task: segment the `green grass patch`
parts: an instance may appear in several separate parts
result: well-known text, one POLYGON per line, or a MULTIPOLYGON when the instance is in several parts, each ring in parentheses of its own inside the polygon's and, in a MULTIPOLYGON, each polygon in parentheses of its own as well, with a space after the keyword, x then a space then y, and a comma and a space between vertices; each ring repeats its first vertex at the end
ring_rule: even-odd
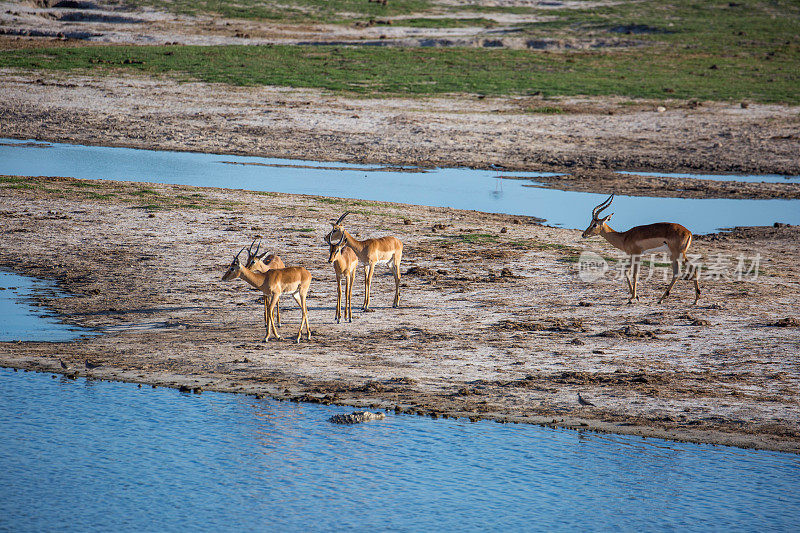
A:
MULTIPOLYGON (((744 0, 734 3, 715 1, 702 2, 687 0, 665 2, 648 0, 579 9, 524 11, 543 15, 545 20, 520 26, 515 36, 526 38, 613 38, 650 45, 615 49, 569 50, 557 53, 528 50, 461 48, 404 48, 321 46, 101 46, 0 51, 0 68, 68 70, 101 74, 124 71, 243 86, 271 85, 316 88, 373 96, 394 95, 418 96, 457 93, 496 95, 589 96, 619 96, 631 99, 690 99, 800 104, 800 2, 785 0, 744 0)), ((420 24, 441 24, 423 13, 432 5, 422 0, 390 1, 387 7, 361 0, 302 0, 283 4, 245 0, 236 3, 181 0, 169 3, 170 8, 248 18, 270 18, 264 9, 289 13, 296 10, 304 21, 340 17, 352 12, 358 17, 414 13, 420 24)), ((532 109, 538 113, 556 112, 557 106, 532 109)), ((165 7, 167 2, 155 0, 149 4, 165 7)), ((462 9, 479 10, 479 6, 465 5, 462 9)))
POLYGON ((180 194, 175 196, 175 198, 184 200, 193 201, 205 198, 205 196, 199 193, 194 193, 190 195, 188 195, 180 194))
POLYGON ((0 183, 21 183, 33 181, 28 178, 17 176, 0 176, 0 183))
POLYGON ((345 200, 337 198, 333 198, 321 197, 316 199, 316 201, 321 203, 328 204, 340 204, 345 203, 345 200))
POLYGON ((133 196, 160 196, 160 193, 151 189, 138 189, 140 190, 130 192, 129 194, 133 196))
POLYGON ((548 114, 563 114, 564 110, 558 107, 546 106, 541 107, 531 108, 530 107, 529 112, 533 113, 548 114))
MULTIPOLYGON (((244 86, 271 85, 317 88, 375 96, 400 94, 410 96, 449 93, 475 93, 495 95, 513 95, 540 92, 544 97, 580 95, 617 95, 631 98, 729 100, 746 99, 754 101, 800 104, 800 55, 798 46, 780 44, 769 62, 764 59, 763 47, 741 47, 734 53, 719 54, 682 47, 654 48, 613 52, 581 51, 558 54, 544 54, 520 50, 439 49, 370 49, 335 47, 268 46, 182 47, 131 47, 121 46, 2 51, 0 55, 0 67, 53 70, 73 70, 111 73, 123 69, 155 75, 170 74, 187 79, 244 86), (166 48, 173 53, 165 56, 166 48)), ((554 108, 543 108, 536 112, 556 112, 554 108)))
POLYGON ((148 211, 156 211, 166 209, 167 206, 160 204, 151 203, 149 204, 138 205, 134 208, 141 209, 148 211))
POLYGON ((82 188, 102 188, 106 186, 97 182, 78 180, 69 182, 69 184, 75 187, 82 188))
POLYGON ((458 239, 463 242, 471 244, 476 244, 493 243, 498 241, 498 236, 491 234, 482 234, 475 233, 471 234, 465 234, 454 236, 458 239))

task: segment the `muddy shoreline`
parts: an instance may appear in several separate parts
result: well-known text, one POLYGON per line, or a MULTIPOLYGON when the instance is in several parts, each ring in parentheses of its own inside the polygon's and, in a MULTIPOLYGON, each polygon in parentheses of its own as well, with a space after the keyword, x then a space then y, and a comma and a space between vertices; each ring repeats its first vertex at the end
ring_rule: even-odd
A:
MULTIPOLYGON (((799 377, 797 372, 800 332, 792 320, 800 292, 795 250, 800 239, 799 228, 750 228, 698 238, 692 249, 705 257, 761 254, 761 274, 756 281, 706 280, 699 306, 691 306, 691 286, 681 281, 662 307, 653 302, 664 286, 657 273, 644 283, 641 303, 626 305, 624 282, 609 277, 590 283, 579 280, 574 260, 583 249, 613 255, 605 241, 581 239, 578 231, 546 227, 529 218, 395 204, 209 188, 50 178, 15 178, 0 183, 1 269, 56 281, 70 295, 59 298, 39 294, 34 302, 58 313, 68 323, 96 329, 104 334, 70 343, 0 343, 0 366, 63 373, 58 358, 70 365, 67 374, 155 385, 272 396, 281 399, 350 405, 437 417, 451 416, 535 424, 786 451, 800 452, 799 377), (314 279, 309 300, 312 341, 263 343, 263 309, 258 295, 241 282, 223 283, 219 279, 234 252, 260 234, 286 263, 307 266, 314 279), (402 309, 391 309, 390 275, 379 269, 373 288, 374 313, 357 311, 364 285, 359 274, 354 292, 354 322, 335 324, 335 279, 320 242, 329 222, 346 209, 356 210, 349 223, 360 236, 394 234, 404 241, 402 309), (597 407, 578 405, 578 391, 597 407), (100 367, 84 369, 86 359, 100 367)), ((300 321, 295 304, 284 298, 282 334, 291 339, 300 321)))

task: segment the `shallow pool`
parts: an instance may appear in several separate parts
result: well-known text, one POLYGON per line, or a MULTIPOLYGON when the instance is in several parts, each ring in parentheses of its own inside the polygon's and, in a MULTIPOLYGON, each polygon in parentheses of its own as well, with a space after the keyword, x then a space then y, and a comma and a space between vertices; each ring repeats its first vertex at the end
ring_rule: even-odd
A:
MULTIPOLYGON (((529 187, 529 180, 501 179, 511 177, 528 177, 532 180, 544 174, 478 170, 462 168, 440 169, 425 172, 389 170, 355 165, 251 157, 28 142, 0 139, 0 174, 40 176, 63 176, 92 179, 108 179, 218 187, 363 199, 533 216, 546 219, 549 224, 582 230, 588 225, 591 209, 605 199, 607 195, 529 187)), ((771 225, 775 222, 800 224, 800 200, 752 200, 657 198, 618 196, 614 204, 615 217, 612 226, 621 230, 636 225, 668 220, 682 224, 695 233, 705 233, 739 225, 771 225)))
POLYGON ((67 325, 59 321, 57 317, 49 313, 43 308, 37 308, 31 298, 37 294, 58 295, 57 291, 47 282, 33 278, 0 271, 0 341, 13 341, 20 340, 60 342, 72 340, 84 335, 91 334, 89 330, 67 325))

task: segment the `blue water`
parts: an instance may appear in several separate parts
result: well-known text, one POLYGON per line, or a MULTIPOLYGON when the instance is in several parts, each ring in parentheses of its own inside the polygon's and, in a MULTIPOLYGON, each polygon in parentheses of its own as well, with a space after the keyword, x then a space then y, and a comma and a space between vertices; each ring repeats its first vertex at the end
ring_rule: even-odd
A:
POLYGON ((44 310, 31 305, 30 298, 40 291, 53 292, 48 283, 32 278, 0 271, 0 330, 0 341, 9 341, 22 340, 62 342, 72 340, 88 333, 88 330, 67 325, 59 321, 53 316, 46 314, 44 310))
POLYGON ((800 176, 768 175, 718 175, 682 173, 635 172, 631 171, 624 171, 618 173, 625 174, 647 176, 673 178, 687 178, 717 181, 731 181, 749 183, 800 183, 800 176))
MULTIPOLYGON (((395 531, 576 530, 724 530, 793 531, 800 515, 800 457, 796 455, 540 428, 534 426, 443 420, 389 414, 386 420, 351 426, 332 425, 326 419, 352 409, 255 399, 251 396, 214 393, 184 394, 168 389, 0 369, 0 531, 280 531, 391 530, 395 531)), ((49 340, 68 340, 62 325, 28 310, 23 299, 34 291, 51 290, 42 282, 0 272, 3 297, 12 294, 0 309, 5 322, 0 341, 36 336, 49 340), (12 320, 16 308, 23 308, 26 320, 12 320)))
MULTIPOLYGON (((546 219, 551 225, 582 229, 588 225, 591 209, 605 199, 606 195, 529 187, 528 180, 499 179, 510 177, 527 177, 534 179, 543 173, 507 173, 459 168, 417 172, 383 171, 355 165, 237 156, 41 143, 37 147, 21 141, 0 139, 0 174, 35 176, 63 176, 91 179, 108 179, 218 187, 363 199, 532 216, 546 219), (326 168, 298 168, 298 165, 326 168)), ((710 233, 722 228, 745 225, 771 225, 775 222, 800 224, 800 200, 753 200, 654 198, 617 196, 614 205, 615 216, 611 226, 621 230, 636 225, 668 220, 682 224, 695 233, 710 233)))
POLYGON ((286 403, 220 393, 187 394, 124 383, 73 380, 0 369, 0 465, 0 531, 97 531, 244 530, 275 531, 392 530, 396 531, 579 530, 795 531, 800 513, 800 459, 797 455, 547 429, 532 426, 431 419, 406 415, 387 415, 388 419, 349 427, 325 422, 332 414, 350 412, 346 408, 286 403))

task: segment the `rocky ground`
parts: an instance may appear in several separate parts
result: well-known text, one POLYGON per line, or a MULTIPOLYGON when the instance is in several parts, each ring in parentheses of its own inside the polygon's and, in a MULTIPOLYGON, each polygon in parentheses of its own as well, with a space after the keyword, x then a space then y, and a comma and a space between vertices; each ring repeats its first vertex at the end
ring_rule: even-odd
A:
POLYGON ((682 280, 664 305, 654 303, 664 286, 661 267, 643 283, 641 302, 627 306, 624 283, 608 274, 595 283, 579 279, 575 259, 586 248, 611 257, 611 246, 597 238, 582 240, 578 231, 541 226, 532 219, 435 208, 242 191, 48 178, 30 179, 6 177, 0 185, 0 268, 56 280, 71 295, 59 298, 43 293, 34 300, 64 317, 67 322, 96 329, 101 335, 70 343, 0 343, 1 365, 202 390, 219 390, 429 415, 483 418, 800 452, 798 296, 798 228, 742 228, 730 233, 697 237, 691 248, 705 258, 730 258, 725 276, 705 275, 700 305, 692 306, 693 288, 682 280), (346 209, 356 210, 347 220, 349 229, 363 237, 393 233, 405 243, 401 309, 390 308, 393 282, 387 271, 380 271, 373 285, 374 313, 357 310, 364 292, 361 278, 355 286, 353 323, 334 323, 335 279, 322 240, 330 221, 346 209), (220 278, 236 251, 258 235, 290 265, 304 265, 313 275, 309 306, 312 340, 294 344, 300 314, 290 298, 283 299, 283 341, 263 342, 263 314, 259 294, 240 281, 222 282, 220 278), (751 257, 761 253, 758 279, 729 279, 739 255, 751 257), (578 392, 595 406, 578 404, 578 392), (86 359, 99 367, 85 369, 86 359))

